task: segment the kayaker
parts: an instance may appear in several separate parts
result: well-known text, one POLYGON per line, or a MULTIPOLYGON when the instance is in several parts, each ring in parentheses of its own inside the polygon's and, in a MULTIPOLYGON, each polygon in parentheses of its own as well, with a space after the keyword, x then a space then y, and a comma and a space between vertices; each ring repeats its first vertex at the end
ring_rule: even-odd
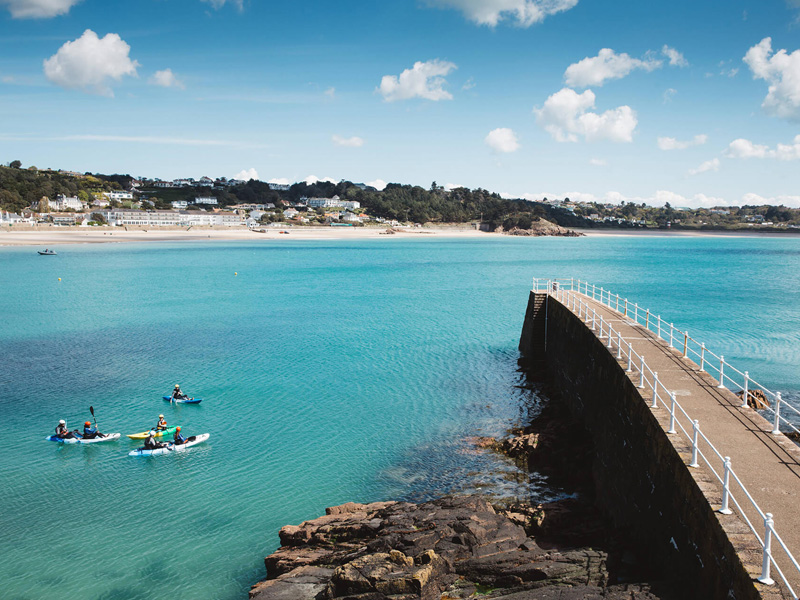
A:
POLYGON ((151 429, 148 433, 148 437, 145 439, 144 446, 145 450, 152 450, 161 448, 165 446, 163 443, 156 441, 154 436, 155 432, 151 429))
POLYGON ((55 430, 55 434, 57 438, 62 439, 70 439, 75 437, 74 433, 68 430, 65 420, 61 419, 59 422, 55 430))
POLYGON ((156 428, 155 427, 156 431, 162 431, 167 429, 167 422, 165 419, 163 414, 160 414, 158 418, 159 418, 156 428))
POLYGON ((188 396, 181 391, 179 384, 175 384, 174 389, 172 395, 172 399, 176 400, 180 400, 188 398, 188 396))
POLYGON ((91 421, 86 421, 84 425, 83 435, 83 439, 92 439, 99 436, 97 429, 91 427, 91 421))
POLYGON ((174 436, 173 441, 175 445, 180 445, 185 443, 186 442, 186 438, 179 432, 181 432, 181 428, 179 425, 176 429, 174 436))

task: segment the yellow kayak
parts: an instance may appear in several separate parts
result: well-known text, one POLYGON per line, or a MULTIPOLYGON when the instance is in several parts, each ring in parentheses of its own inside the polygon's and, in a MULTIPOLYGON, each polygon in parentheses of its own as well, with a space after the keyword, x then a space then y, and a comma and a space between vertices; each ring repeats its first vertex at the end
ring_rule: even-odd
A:
MULTIPOLYGON (((171 427, 165 430, 156 431, 154 437, 161 437, 174 435, 176 430, 177 426, 175 427, 171 427)), ((131 439, 143 439, 147 438, 150 430, 144 432, 133 434, 128 434, 127 437, 131 439)))

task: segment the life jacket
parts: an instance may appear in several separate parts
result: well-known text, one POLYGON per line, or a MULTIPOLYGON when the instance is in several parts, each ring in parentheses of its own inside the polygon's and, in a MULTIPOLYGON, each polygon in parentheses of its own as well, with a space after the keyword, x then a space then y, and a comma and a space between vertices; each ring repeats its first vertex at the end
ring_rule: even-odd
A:
POLYGON ((66 426, 67 425, 61 425, 60 423, 55 427, 55 432, 57 436, 62 436, 66 435, 70 432, 69 431, 66 426))
POLYGON ((168 428, 167 427, 167 423, 165 419, 159 419, 157 424, 157 428, 164 429, 168 428))
POLYGON ((183 435, 176 431, 173 441, 177 444, 183 444, 186 440, 186 439, 183 435))
POLYGON ((144 446, 147 449, 153 449, 157 447, 157 443, 153 437, 149 437, 145 439, 144 446))
POLYGON ((95 436, 97 432, 96 429, 90 428, 92 427, 88 427, 84 426, 83 437, 86 438, 91 438, 95 436))

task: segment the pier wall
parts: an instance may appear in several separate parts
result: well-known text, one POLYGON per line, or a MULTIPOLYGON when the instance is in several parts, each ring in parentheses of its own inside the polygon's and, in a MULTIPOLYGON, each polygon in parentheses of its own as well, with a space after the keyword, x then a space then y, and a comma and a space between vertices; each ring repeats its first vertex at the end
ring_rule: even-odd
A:
POLYGON ((633 382, 614 356, 582 321, 554 298, 542 293, 531 293, 519 347, 526 360, 545 360, 561 397, 575 417, 583 422, 592 436, 596 451, 592 472, 600 506, 612 519, 615 526, 628 532, 650 556, 654 564, 671 574, 680 576, 695 589, 694 598, 734 598, 738 600, 763 598, 741 560, 750 550, 757 551, 758 546, 748 547, 746 527, 742 521, 727 516, 724 526, 711 504, 719 505, 719 495, 714 485, 697 470, 687 467, 686 452, 675 445, 673 437, 667 435, 633 382))

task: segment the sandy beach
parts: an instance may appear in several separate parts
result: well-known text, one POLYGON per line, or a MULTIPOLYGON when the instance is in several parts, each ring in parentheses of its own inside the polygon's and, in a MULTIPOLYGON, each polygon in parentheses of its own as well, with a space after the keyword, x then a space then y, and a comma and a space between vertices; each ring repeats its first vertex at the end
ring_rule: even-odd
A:
POLYGON ((482 238, 496 237, 501 234, 483 232, 464 227, 418 228, 397 228, 395 234, 387 234, 387 228, 367 227, 294 227, 266 228, 265 233, 241 228, 192 228, 188 230, 175 228, 129 229, 118 227, 46 227, 28 228, 0 227, 0 246, 57 246, 67 244, 84 244, 107 243, 229 240, 313 240, 417 238, 482 238))

